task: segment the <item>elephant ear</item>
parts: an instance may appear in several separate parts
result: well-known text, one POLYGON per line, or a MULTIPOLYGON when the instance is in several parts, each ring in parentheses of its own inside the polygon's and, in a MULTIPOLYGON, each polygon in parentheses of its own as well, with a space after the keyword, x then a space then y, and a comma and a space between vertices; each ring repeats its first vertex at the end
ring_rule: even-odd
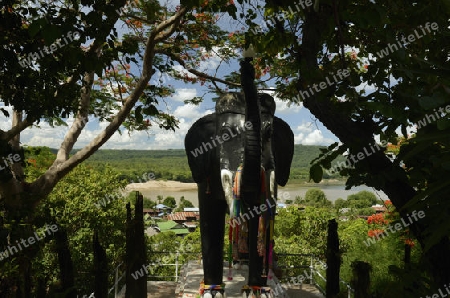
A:
POLYGON ((278 117, 274 116, 273 122, 273 126, 272 147, 274 157, 275 165, 275 178, 278 185, 285 186, 289 178, 290 173, 290 169, 293 157, 294 151, 294 135, 291 129, 287 123, 278 117))
POLYGON ((203 144, 210 142, 212 137, 214 137, 216 130, 216 114, 214 113, 205 116, 196 121, 191 127, 186 135, 184 143, 189 165, 193 178, 196 183, 200 183, 208 176, 211 163, 210 155, 214 152, 214 149, 211 150, 203 144))

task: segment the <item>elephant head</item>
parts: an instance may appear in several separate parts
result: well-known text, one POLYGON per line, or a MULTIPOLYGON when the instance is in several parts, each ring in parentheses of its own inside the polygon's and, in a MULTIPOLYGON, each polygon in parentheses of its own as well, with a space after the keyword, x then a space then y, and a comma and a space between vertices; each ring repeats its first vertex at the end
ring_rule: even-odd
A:
MULTIPOLYGON (((266 185, 272 199, 276 200, 276 185, 285 185, 288 179, 293 155, 294 140, 292 131, 284 121, 274 116, 275 106, 274 98, 266 94, 258 94, 253 83, 254 76, 253 69, 249 61, 244 61, 241 66, 243 93, 228 93, 220 97, 216 104, 215 113, 204 116, 195 122, 189 130, 185 139, 185 148, 193 178, 198 185, 204 278, 205 284, 221 284, 223 276, 223 247, 225 214, 231 205, 232 201, 232 182, 239 166, 243 164, 241 179, 241 199, 248 209, 261 203, 261 166, 268 173, 266 185)), ((256 230, 258 226, 257 218, 249 222, 249 285, 262 285, 261 274, 261 258, 251 252, 256 249, 256 230)))

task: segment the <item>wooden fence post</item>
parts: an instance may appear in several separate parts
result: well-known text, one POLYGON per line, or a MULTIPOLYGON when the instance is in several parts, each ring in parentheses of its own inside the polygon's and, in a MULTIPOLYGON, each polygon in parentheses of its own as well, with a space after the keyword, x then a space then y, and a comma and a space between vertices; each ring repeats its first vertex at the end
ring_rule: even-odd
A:
POLYGON ((353 273, 352 285, 355 291, 355 298, 365 298, 370 297, 370 276, 371 266, 369 263, 362 261, 356 261, 352 263, 353 273))
POLYGON ((129 202, 127 205, 126 242, 126 291, 125 298, 147 298, 147 268, 146 251, 144 230, 143 207, 143 196, 138 192, 136 192, 135 214, 134 218, 131 218, 131 210, 129 202))
POLYGON ((54 233, 56 242, 57 251, 60 273, 61 288, 61 292, 67 292, 65 297, 70 298, 76 298, 77 294, 74 285, 74 272, 73 263, 70 252, 69 247, 67 233, 62 227, 58 227, 60 228, 54 233))
POLYGON ((107 259, 105 249, 101 245, 99 241, 97 231, 94 231, 93 243, 94 257, 94 277, 95 281, 94 292, 94 296, 97 298, 108 298, 108 280, 107 259))
POLYGON ((338 224, 335 219, 333 219, 328 221, 327 249, 326 256, 327 260, 326 279, 327 280, 326 287, 326 298, 335 298, 339 294, 340 288, 339 282, 340 272, 340 267, 341 261, 339 247, 339 239, 337 230, 338 228, 338 224))

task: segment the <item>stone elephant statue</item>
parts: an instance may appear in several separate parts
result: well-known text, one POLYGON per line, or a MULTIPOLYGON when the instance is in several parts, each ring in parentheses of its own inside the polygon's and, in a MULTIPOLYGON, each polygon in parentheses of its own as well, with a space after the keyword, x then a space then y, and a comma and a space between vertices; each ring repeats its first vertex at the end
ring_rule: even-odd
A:
MULTIPOLYGON (((185 148, 193 178, 198 185, 198 194, 200 214, 200 227, 205 285, 221 285, 223 281, 225 214, 228 212, 237 216, 236 209, 240 209, 239 224, 245 222, 248 233, 247 243, 249 272, 248 281, 249 289, 265 287, 267 280, 267 272, 270 261, 269 252, 271 231, 274 219, 278 185, 284 186, 288 181, 294 148, 294 135, 288 124, 274 115, 275 103, 274 98, 266 94, 258 94, 254 85, 254 69, 248 58, 241 63, 241 81, 244 93, 228 93, 220 97, 216 103, 215 112, 205 116, 196 121, 189 130, 185 138, 185 148)), ((220 286, 203 297, 222 297, 223 291, 220 286)))

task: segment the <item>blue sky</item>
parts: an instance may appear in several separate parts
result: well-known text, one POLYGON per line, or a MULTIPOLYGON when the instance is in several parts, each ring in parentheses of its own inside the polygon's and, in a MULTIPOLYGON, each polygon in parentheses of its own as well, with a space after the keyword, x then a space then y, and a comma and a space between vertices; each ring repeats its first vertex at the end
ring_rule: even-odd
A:
MULTIPOLYGON (((174 86, 176 92, 172 97, 164 99, 164 103, 159 105, 158 109, 171 113, 180 121, 179 127, 175 132, 162 130, 156 127, 147 132, 129 132, 123 129, 120 135, 117 131, 113 136, 102 148, 106 149, 136 149, 140 150, 151 149, 176 149, 183 148, 184 138, 191 125, 201 117, 212 112, 214 108, 214 104, 211 99, 212 95, 208 94, 203 102, 197 106, 183 103, 184 100, 203 95, 206 91, 205 86, 187 84, 173 80, 165 82, 174 86)), ((312 145, 329 145, 338 139, 330 132, 303 107, 295 104, 288 106, 287 102, 280 99, 275 98, 277 104, 276 115, 284 120, 289 124, 295 135, 295 144, 312 145)), ((21 140, 24 145, 37 146, 48 146, 54 148, 59 148, 68 127, 51 128, 48 124, 42 122, 39 126, 24 131, 21 135, 21 140)), ((213 55, 209 60, 202 62, 199 69, 212 75, 216 73, 221 78, 239 68, 238 63, 220 64, 219 58, 213 55)), ((90 117, 88 124, 81 134, 74 148, 81 148, 86 145, 107 126, 106 122, 100 122, 90 117)), ((242 22, 232 21, 229 17, 225 17, 221 20, 232 31, 242 28, 242 22)), ((8 118, 0 123, 0 129, 11 129, 11 119, 8 118)), ((69 118, 66 122, 70 127, 74 118, 69 118)), ((160 74, 155 74, 151 81, 155 82, 160 74)), ((175 70, 182 71, 181 66, 174 66, 175 70)), ((170 1, 172 5, 177 5, 175 1, 170 1)))
MULTIPOLYGON (((171 111, 180 121, 179 128, 174 132, 155 128, 148 132, 130 132, 123 130, 121 136, 117 131, 113 137, 101 148, 116 149, 170 149, 183 148, 184 138, 192 123, 201 117, 212 112, 215 107, 209 96, 198 106, 183 103, 184 100, 202 94, 201 87, 193 85, 185 85, 181 83, 177 83, 175 96, 166 99, 167 105, 159 105, 160 109, 171 111)), ((315 120, 308 110, 301 106, 295 105, 288 106, 286 102, 276 99, 277 106, 276 115, 286 121, 294 132, 296 144, 313 145, 327 145, 337 140, 320 122, 315 120)), ((62 141, 63 136, 69 127, 62 127, 52 128, 47 124, 42 122, 39 126, 24 131, 21 136, 22 143, 32 146, 48 146, 54 148, 58 148, 62 141)), ((106 122, 101 123, 94 118, 90 118, 75 147, 80 148, 87 144, 102 130, 107 126, 106 122)), ((1 129, 7 129, 11 127, 11 119, 1 123, 1 129)), ((66 124, 71 125, 74 118, 68 118, 66 124)))
MULTIPOLYGON (((123 129, 120 135, 117 131, 113 136, 102 148, 115 149, 176 149, 183 148, 184 138, 189 128, 196 120, 205 115, 213 112, 215 103, 211 100, 212 95, 206 95, 204 101, 199 105, 185 104, 184 100, 203 95, 206 89, 199 85, 185 84, 174 80, 169 83, 174 86, 176 91, 172 97, 164 99, 164 103, 158 105, 158 109, 170 112, 180 121, 179 127, 175 132, 162 130, 156 127, 147 132, 129 132, 123 129)), ((338 139, 330 132, 303 107, 296 104, 288 105, 286 101, 276 98, 277 107, 275 114, 289 124, 295 136, 295 144, 314 145, 329 145, 338 139)), ((42 122, 39 126, 24 131, 21 136, 22 143, 32 146, 48 146, 54 148, 58 148, 68 127, 51 128, 48 124, 42 122)), ((99 121, 90 117, 88 124, 81 134, 75 148, 80 148, 86 145, 99 133, 105 128, 108 123, 99 121)), ((215 70, 214 61, 208 61, 204 70, 215 70)), ((1 129, 7 129, 11 127, 11 118, 1 124, 1 129)), ((71 125, 74 118, 69 118, 66 122, 71 125)), ((221 71, 218 75, 225 75, 226 71, 221 71)))

